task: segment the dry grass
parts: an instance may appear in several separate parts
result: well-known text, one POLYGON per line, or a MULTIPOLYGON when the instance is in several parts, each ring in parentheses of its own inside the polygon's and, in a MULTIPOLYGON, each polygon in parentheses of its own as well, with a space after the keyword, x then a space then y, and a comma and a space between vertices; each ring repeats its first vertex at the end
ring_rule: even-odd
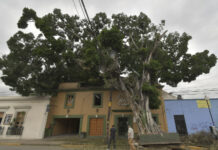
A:
POLYGON ((188 136, 182 137, 181 140, 187 145, 193 145, 197 146, 210 147, 210 146, 215 144, 216 142, 216 141, 213 136, 210 133, 202 131, 194 134, 192 134, 188 136))

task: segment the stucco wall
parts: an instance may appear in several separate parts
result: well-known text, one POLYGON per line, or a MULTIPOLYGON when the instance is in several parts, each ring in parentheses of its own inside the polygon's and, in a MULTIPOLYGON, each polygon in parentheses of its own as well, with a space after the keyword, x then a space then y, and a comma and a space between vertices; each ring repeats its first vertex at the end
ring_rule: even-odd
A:
MULTIPOLYGON (((165 100, 165 109, 167 118, 168 130, 170 132, 176 132, 176 127, 174 117, 174 115, 184 115, 186 123, 186 125, 188 133, 189 134, 195 133, 203 130, 204 131, 208 131, 209 133, 209 126, 210 126, 214 125, 212 123, 211 116, 209 112, 208 108, 198 108, 198 106, 196 100, 200 100, 198 99, 189 99, 191 100, 185 99, 187 100, 165 100)), ((218 113, 218 99, 213 99, 209 101, 211 102, 211 108, 212 116, 214 119, 216 123, 216 127, 218 124, 218 117, 217 119, 218 113)))
POLYGON ((77 117, 78 115, 83 116, 82 123, 82 132, 86 132, 87 128, 88 119, 87 121, 88 116, 104 115, 108 115, 107 114, 108 107, 107 107, 109 99, 109 92, 101 91, 84 91, 80 92, 59 92, 57 96, 52 98, 51 103, 51 110, 48 119, 47 128, 52 121, 53 121, 53 117, 57 116, 61 116, 65 117, 67 114, 67 110, 68 109, 64 108, 65 99, 67 94, 74 94, 75 96, 75 98, 74 107, 69 109, 70 111, 68 115, 72 117, 74 116, 77 117), (103 95, 103 106, 99 108, 95 107, 93 107, 93 93, 102 93, 103 95))
POLYGON ((13 116, 12 121, 15 116, 17 111, 18 112, 22 111, 26 112, 26 113, 23 126, 24 126, 23 134, 21 136, 7 135, 6 136, 7 129, 10 125, 5 125, 3 124, 4 120, 4 117, 1 123, 1 126, 4 126, 4 131, 3 135, 0 135, 0 138, 9 139, 17 139, 15 138, 24 139, 39 139, 43 138, 44 134, 44 131, 48 113, 46 111, 47 106, 49 103, 49 98, 47 97, 11 97, 9 98, 0 98, 0 112, 4 112, 4 116, 7 114, 12 114, 13 116), (6 109, 4 108, 9 107, 6 109))
MULTIPOLYGON (((50 110, 46 127, 47 128, 51 127, 53 125, 55 116, 56 117, 61 117, 66 118, 67 116, 67 110, 64 106, 67 93, 68 94, 74 94, 75 98, 74 105, 74 107, 69 109, 70 110, 68 116, 69 117, 73 118, 74 117, 81 117, 82 121, 81 132, 88 132, 88 121, 90 116, 95 117, 102 116, 106 119, 104 120, 106 121, 108 113, 108 105, 110 97, 110 91, 108 90, 84 89, 80 88, 82 89, 73 89, 59 92, 55 98, 54 96, 51 100, 50 110), (93 107, 93 94, 95 93, 102 93, 103 95, 103 106, 99 108, 97 108, 93 107)), ((129 112, 130 108, 130 107, 126 106, 122 106, 118 105, 120 99, 120 95, 121 93, 117 91, 113 91, 112 94, 112 108, 109 125, 110 127, 114 124, 115 116, 127 116, 131 115, 132 117, 132 112, 129 112)), ((164 106, 164 102, 162 102, 162 104, 159 109, 155 110, 151 110, 153 114, 157 114, 158 116, 159 123, 163 131, 167 132, 166 118, 165 113, 164 106)), ((137 132, 137 128, 136 124, 133 124, 134 130, 136 132, 137 132)), ((55 130, 60 130, 56 128, 55 128, 55 130)))
POLYGON ((215 125, 218 129, 218 98, 216 99, 211 99, 210 102, 212 106, 211 109, 211 111, 215 125))

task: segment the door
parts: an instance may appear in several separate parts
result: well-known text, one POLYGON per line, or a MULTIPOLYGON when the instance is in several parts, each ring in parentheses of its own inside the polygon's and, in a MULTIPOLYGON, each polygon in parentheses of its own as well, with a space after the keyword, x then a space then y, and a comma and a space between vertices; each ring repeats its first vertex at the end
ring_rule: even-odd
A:
POLYGON ((184 115, 174 115, 174 117, 176 128, 178 134, 183 135, 187 135, 187 129, 185 120, 184 115))
POLYGON ((104 123, 104 119, 102 118, 92 118, 90 119, 89 128, 89 135, 92 136, 102 136, 103 134, 104 127, 103 129, 104 123))
POLYGON ((121 136, 126 136, 128 131, 128 117, 118 117, 118 125, 117 123, 118 131, 118 135, 121 136))

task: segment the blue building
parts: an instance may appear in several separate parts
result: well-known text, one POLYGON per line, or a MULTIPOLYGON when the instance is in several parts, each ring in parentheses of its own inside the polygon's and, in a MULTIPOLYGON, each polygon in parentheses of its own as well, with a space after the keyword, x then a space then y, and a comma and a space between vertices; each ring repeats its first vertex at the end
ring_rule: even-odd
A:
POLYGON ((209 132, 210 128, 209 127, 214 125, 214 126, 218 127, 218 98, 214 99, 210 99, 208 102, 203 99, 197 99, 169 100, 165 100, 165 109, 167 120, 168 128, 168 132, 177 132, 180 134, 190 134, 195 133, 201 131, 205 131, 209 132))

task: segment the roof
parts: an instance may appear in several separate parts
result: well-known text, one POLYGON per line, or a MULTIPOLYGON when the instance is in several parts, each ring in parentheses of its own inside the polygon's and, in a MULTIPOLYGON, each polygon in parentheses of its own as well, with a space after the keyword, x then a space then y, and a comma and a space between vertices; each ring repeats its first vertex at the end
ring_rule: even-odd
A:
POLYGON ((176 97, 170 94, 163 90, 162 91, 162 96, 165 101, 165 99, 169 100, 173 100, 178 99, 176 97))
POLYGON ((2 96, 4 97, 0 97, 0 101, 23 101, 38 100, 48 100, 51 98, 48 96, 30 96, 26 97, 22 96, 2 96))
MULTIPOLYGON (((163 99, 166 101, 186 101, 199 100, 206 100, 203 98, 197 98, 193 99, 178 99, 180 100, 176 99, 163 99)), ((218 98, 209 98, 209 100, 218 100, 218 98)))

